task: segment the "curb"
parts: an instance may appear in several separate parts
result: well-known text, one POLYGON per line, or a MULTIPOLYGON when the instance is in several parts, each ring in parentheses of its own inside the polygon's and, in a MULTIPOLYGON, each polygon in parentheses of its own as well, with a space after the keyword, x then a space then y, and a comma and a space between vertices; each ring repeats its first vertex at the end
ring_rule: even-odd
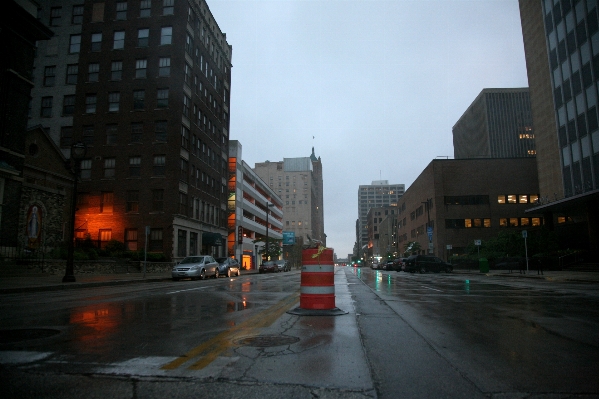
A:
POLYGON ((0 288, 0 294, 24 293, 33 292, 55 291, 71 289, 96 287, 103 286, 125 285, 129 284, 146 283, 168 281, 173 280, 170 278, 156 278, 133 280, 119 280, 98 282, 80 283, 75 282, 73 283, 61 283, 60 285, 38 286, 7 288, 0 288))

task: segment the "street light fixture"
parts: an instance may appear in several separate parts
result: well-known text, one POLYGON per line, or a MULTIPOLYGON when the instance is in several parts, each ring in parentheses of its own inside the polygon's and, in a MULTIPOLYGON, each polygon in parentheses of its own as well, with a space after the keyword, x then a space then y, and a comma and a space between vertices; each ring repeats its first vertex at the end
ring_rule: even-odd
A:
POLYGON ((266 202, 266 241, 265 245, 266 251, 266 261, 270 260, 269 259, 269 226, 268 228, 269 222, 268 224, 269 216, 269 210, 268 208, 273 206, 276 204, 266 202))
POLYGON ((71 225, 66 266, 65 275, 62 280, 62 282, 75 282, 76 280, 74 274, 74 251, 75 229, 75 220, 77 201, 77 188, 80 171, 81 162, 84 158, 86 154, 86 145, 82 142, 77 142, 71 145, 71 151, 70 160, 68 168, 74 173, 74 178, 71 208, 71 225))

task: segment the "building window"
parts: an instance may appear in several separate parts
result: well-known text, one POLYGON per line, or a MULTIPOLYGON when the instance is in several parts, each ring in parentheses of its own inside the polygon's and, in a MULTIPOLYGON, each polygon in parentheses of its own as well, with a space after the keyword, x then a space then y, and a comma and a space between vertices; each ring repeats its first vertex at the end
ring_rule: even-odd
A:
POLYGON ((81 179, 90 179, 91 177, 91 173, 92 163, 91 159, 86 159, 81 161, 80 170, 80 175, 81 179))
POLYGON ((116 81, 120 80, 122 79, 122 75, 123 63, 122 61, 113 61, 111 64, 111 80, 116 81))
POLYGON ((104 19, 104 3, 102 2, 100 3, 93 3, 92 16, 92 22, 102 22, 104 19))
POLYGON ((147 60, 145 59, 139 59, 135 61, 137 62, 136 63, 135 78, 146 78, 147 72, 147 60))
POLYGON ((184 67, 184 81, 187 85, 191 86, 192 67, 188 64, 186 63, 184 67))
POLYGON ((104 177, 107 178, 114 178, 115 174, 115 167, 116 159, 114 158, 104 158, 104 177))
POLYGON ((146 18, 151 16, 151 0, 142 0, 140 3, 140 17, 142 18, 146 18))
POLYGON ((97 82, 99 79, 99 63, 90 63, 88 66, 88 82, 97 82))
POLYGON ((180 160, 180 180, 185 182, 187 183, 188 182, 189 174, 189 165, 188 161, 182 158, 180 160))
POLYGON ((505 204, 506 202, 506 196, 504 195, 498 195, 498 204, 505 204))
POLYGON ((106 144, 109 145, 116 145, 117 141, 117 125, 115 124, 108 124, 110 125, 106 125, 106 144))
POLYGON ((152 211, 163 211, 164 199, 164 189, 156 189, 152 190, 152 211))
POLYGON ((156 176, 164 176, 165 174, 165 162, 166 156, 164 155, 155 155, 153 161, 153 175, 156 176))
POLYGON ((116 20, 126 20, 127 18, 127 2, 117 2, 116 5, 116 20))
POLYGON ((168 26, 169 27, 162 27, 161 30, 161 34, 160 45, 167 45, 172 43, 172 27, 168 26))
POLYGON ((126 212, 139 212, 139 191, 135 190, 128 190, 127 193, 126 212))
POLYGON ((91 51, 93 52, 97 52, 101 51, 102 33, 92 33, 91 38, 91 51))
POLYGON ((190 113, 191 99, 186 95, 184 95, 183 102, 183 113, 185 116, 189 118, 190 117, 190 113))
POLYGON ((137 46, 140 47, 148 47, 149 43, 149 29, 145 28, 143 29, 139 29, 138 32, 138 39, 137 46))
POLYGON ((170 57, 161 57, 159 60, 159 76, 163 77, 170 76, 170 57))
POLYGON ((70 54, 79 53, 80 51, 81 39, 81 35, 71 35, 70 37, 69 48, 69 52, 70 54))
POLYGON ((110 92, 108 96, 108 100, 109 106, 108 111, 111 112, 117 112, 119 111, 120 93, 118 92, 110 92))
POLYGON ((164 108, 168 107, 168 102, 169 90, 170 89, 167 88, 163 89, 158 89, 157 92, 157 108, 164 108))
POLYGON ((130 228, 132 229, 126 229, 125 232, 125 246, 126 250, 131 251, 137 251, 138 247, 138 230, 136 229, 130 228))
POLYGON ((163 249, 163 229, 151 229, 150 231, 149 250, 152 251, 162 251, 163 249))
POLYGON ((88 94, 87 93, 85 102, 86 106, 86 113, 91 114, 89 113, 94 113, 96 112, 96 108, 97 98, 96 94, 88 94))
POLYGON ((82 24, 83 20, 83 16, 84 6, 82 5, 74 5, 72 9, 72 21, 71 19, 72 24, 77 25, 78 25, 82 24))
POLYGON ((133 109, 135 110, 143 110, 145 106, 145 90, 137 90, 133 92, 133 95, 134 100, 133 109))
POLYGON ((122 49, 124 48, 125 36, 125 31, 115 31, 114 34, 113 45, 113 49, 122 49))
POLYGON ((40 113, 41 118, 42 117, 46 117, 48 118, 52 116, 53 97, 42 97, 40 113))
POLYGON ((112 240, 112 230, 110 229, 100 229, 99 232, 100 249, 104 249, 108 243, 108 242, 112 240))
POLYGON ((75 95, 65 95, 63 99, 63 110, 62 115, 65 116, 69 116, 74 114, 75 106, 75 95))
POLYGON ((509 226, 512 227, 517 227, 518 225, 518 218, 509 218, 509 226))
POLYGON ((174 14, 174 0, 163 0, 163 15, 170 15, 174 14))
POLYGON ((193 56, 193 40, 189 33, 186 35, 186 39, 185 48, 186 52, 191 56, 193 56))
POLYGON ((141 157, 139 156, 134 156, 129 158, 129 177, 140 177, 141 173, 141 157))
POLYGON ((156 121, 155 124, 155 141, 164 142, 166 142, 167 134, 167 121, 156 121))
POLYGON ((52 7, 50 11, 50 16, 49 25, 52 26, 59 26, 61 21, 62 7, 52 7))
POLYGON ((187 231, 185 230, 179 229, 178 231, 177 256, 181 257, 185 257, 187 254, 187 250, 186 246, 187 242, 187 231))
POLYGON ((518 195, 518 203, 528 203, 528 195, 518 195))
POLYGON ((136 143, 142 142, 143 132, 143 123, 139 122, 134 122, 132 123, 131 124, 131 142, 138 142, 136 143))
POLYGON ((44 78, 43 85, 47 87, 50 86, 55 86, 56 68, 55 66, 46 66, 44 70, 44 78))
POLYGON ((62 126, 61 129, 60 146, 64 148, 67 148, 71 146, 73 142, 73 127, 71 126, 62 126))
POLYGON ((67 66, 66 79, 66 84, 72 85, 77 84, 78 66, 77 64, 72 64, 67 66))
POLYGON ((517 202, 517 195, 507 195, 507 203, 512 204, 518 203, 517 202))
POLYGON ((189 255, 193 256, 199 254, 197 253, 198 233, 194 232, 190 232, 189 247, 189 255))
POLYGON ((189 138, 190 132, 188 128, 184 126, 182 126, 181 133, 181 146, 186 149, 188 148, 189 144, 189 138))
POLYGON ((88 126, 83 126, 82 142, 83 141, 89 148, 89 146, 93 146, 94 142, 94 129, 93 125, 86 125, 88 126))
POLYGON ((179 195, 179 213, 182 215, 186 215, 187 217, 187 194, 180 192, 179 195))
POLYGON ((101 195, 100 213, 112 213, 113 211, 114 193, 112 192, 102 192, 101 195))

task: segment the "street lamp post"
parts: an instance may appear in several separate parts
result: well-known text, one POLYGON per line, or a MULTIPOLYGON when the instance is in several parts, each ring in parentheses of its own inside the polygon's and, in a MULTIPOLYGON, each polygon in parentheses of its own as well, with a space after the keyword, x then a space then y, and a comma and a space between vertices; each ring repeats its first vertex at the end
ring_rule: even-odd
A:
POLYGON ((269 209, 267 208, 274 206, 275 204, 270 203, 266 202, 266 241, 265 245, 266 251, 266 259, 268 262, 269 258, 269 225, 268 221, 269 219, 269 209))
POLYGON ((74 174, 73 192, 72 192, 70 237, 69 238, 67 259, 65 275, 62 280, 62 282, 75 282, 76 280, 74 274, 74 251, 75 229, 75 220, 77 201, 77 188, 80 171, 81 162, 86 154, 86 145, 82 142, 76 142, 71 147, 70 164, 69 168, 74 174))

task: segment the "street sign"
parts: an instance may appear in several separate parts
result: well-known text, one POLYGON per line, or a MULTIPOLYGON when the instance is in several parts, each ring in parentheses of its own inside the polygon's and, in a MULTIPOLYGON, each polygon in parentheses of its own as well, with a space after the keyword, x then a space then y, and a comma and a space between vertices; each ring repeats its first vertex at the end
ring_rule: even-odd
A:
POLYGON ((427 228, 427 233, 429 240, 429 242, 432 242, 433 230, 434 229, 430 226, 428 227, 427 228))
POLYGON ((522 232, 522 236, 523 238, 527 238, 527 230, 523 230, 522 232))
POLYGON ((294 245, 295 243, 295 232, 291 231, 283 231, 283 245, 294 245))
POLYGON ((474 240, 474 245, 477 246, 481 246, 481 240, 474 240))
POLYGON ((452 245, 450 244, 449 243, 446 247, 446 249, 451 250, 452 249, 452 245))
POLYGON ((433 243, 431 242, 429 242, 428 247, 429 250, 432 250, 433 248, 433 243))
POLYGON ((238 226, 238 244, 243 244, 243 228, 242 226, 238 226))

